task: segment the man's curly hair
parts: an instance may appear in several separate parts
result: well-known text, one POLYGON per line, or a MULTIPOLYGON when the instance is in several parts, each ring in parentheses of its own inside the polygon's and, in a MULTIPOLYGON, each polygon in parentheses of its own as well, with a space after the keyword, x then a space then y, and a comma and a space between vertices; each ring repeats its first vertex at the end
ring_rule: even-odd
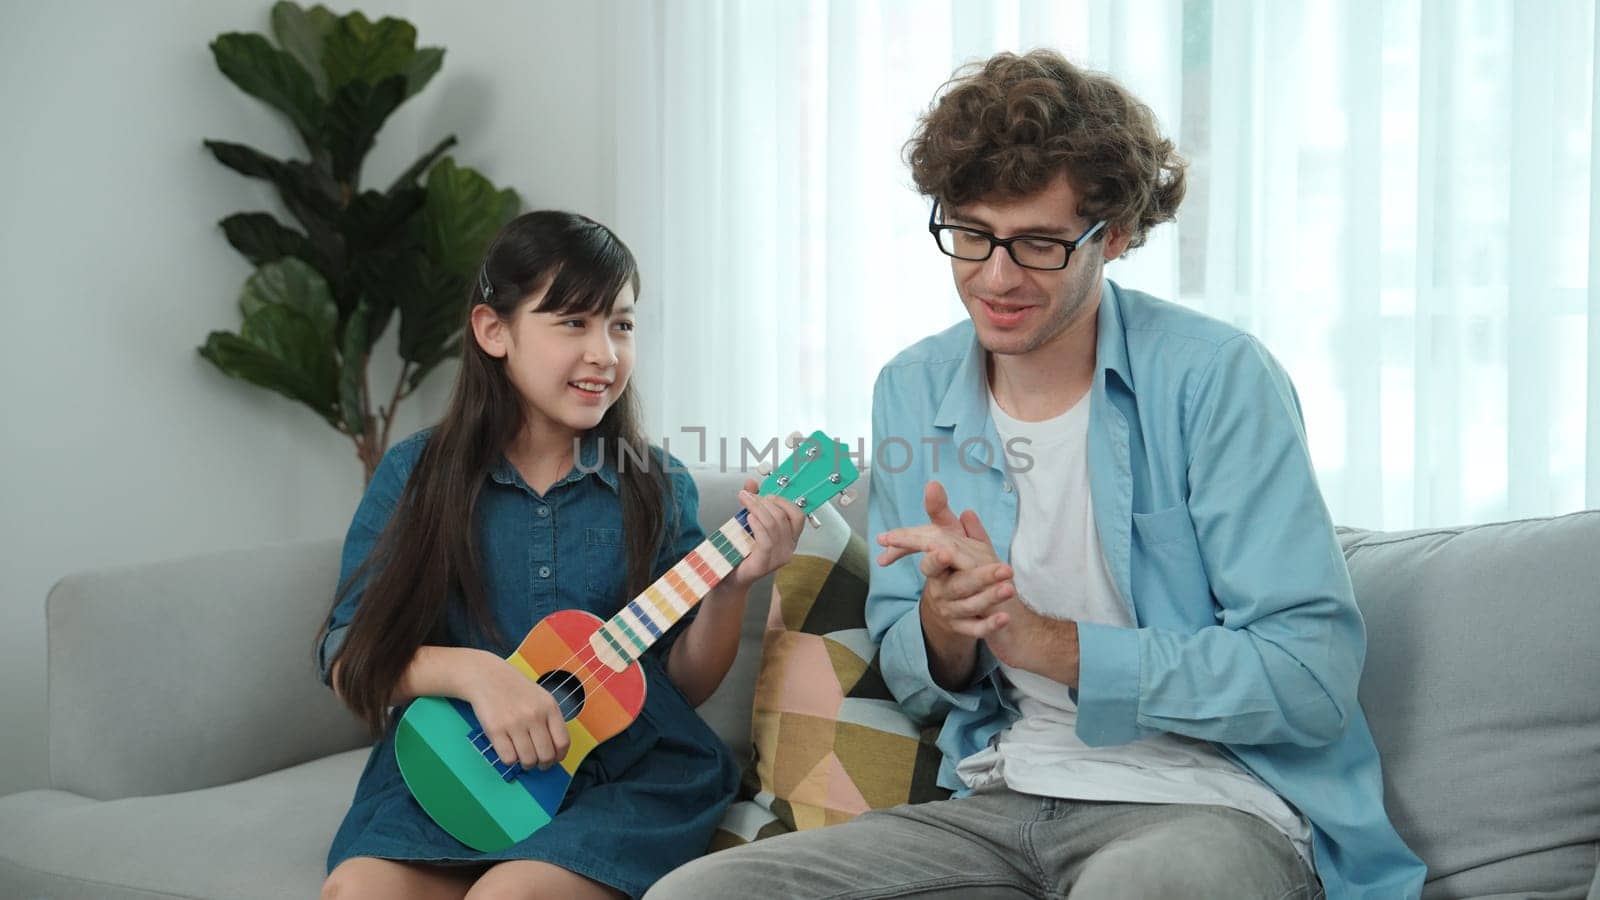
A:
POLYGON ((1130 234, 1129 249, 1144 245, 1149 228, 1172 219, 1186 192, 1185 161, 1161 134, 1152 111, 1107 74, 1080 69, 1052 50, 1036 49, 1021 57, 1006 51, 962 69, 944 86, 904 150, 918 190, 950 207, 988 198, 1014 200, 1035 194, 1064 172, 1080 197, 1079 216, 1106 221, 1130 234))

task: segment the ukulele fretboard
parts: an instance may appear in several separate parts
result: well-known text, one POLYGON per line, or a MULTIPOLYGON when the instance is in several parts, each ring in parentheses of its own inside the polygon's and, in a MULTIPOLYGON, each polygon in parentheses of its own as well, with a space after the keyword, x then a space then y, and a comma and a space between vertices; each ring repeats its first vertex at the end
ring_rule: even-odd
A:
POLYGON ((735 518, 728 521, 595 632, 590 642, 598 658, 610 668, 620 671, 640 656, 738 565, 751 552, 753 541, 746 525, 746 512, 742 510, 735 518))

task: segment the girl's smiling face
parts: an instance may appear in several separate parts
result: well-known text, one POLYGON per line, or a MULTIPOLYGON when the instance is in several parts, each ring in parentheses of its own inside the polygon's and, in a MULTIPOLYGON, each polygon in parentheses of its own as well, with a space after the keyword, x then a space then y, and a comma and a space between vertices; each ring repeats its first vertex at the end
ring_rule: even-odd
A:
POLYGON ((483 303, 473 309, 472 334, 486 354, 504 360, 505 374, 522 399, 528 425, 537 432, 578 435, 598 425, 608 409, 622 396, 634 367, 635 347, 633 334, 635 298, 632 287, 625 284, 617 294, 608 313, 600 308, 584 312, 537 312, 551 285, 547 284, 524 299, 506 321, 483 303))

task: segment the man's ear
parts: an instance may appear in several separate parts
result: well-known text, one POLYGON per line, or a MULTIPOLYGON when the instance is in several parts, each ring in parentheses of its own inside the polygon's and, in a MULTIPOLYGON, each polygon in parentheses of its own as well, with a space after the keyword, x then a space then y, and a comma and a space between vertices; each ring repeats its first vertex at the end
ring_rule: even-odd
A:
POLYGON ((1103 243, 1103 254, 1105 261, 1109 262, 1118 258, 1126 251, 1132 236, 1129 230, 1118 225, 1108 225, 1106 229, 1107 235, 1103 243))
POLYGON ((483 352, 492 357, 503 358, 507 356, 509 351, 507 325, 488 303, 477 303, 470 311, 469 322, 473 337, 483 352))

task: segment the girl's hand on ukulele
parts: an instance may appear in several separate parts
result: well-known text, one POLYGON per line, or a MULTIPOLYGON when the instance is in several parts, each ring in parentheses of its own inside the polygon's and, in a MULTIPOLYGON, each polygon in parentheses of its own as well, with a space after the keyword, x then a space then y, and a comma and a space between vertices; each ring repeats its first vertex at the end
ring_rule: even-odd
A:
POLYGON ((758 495, 759 485, 754 479, 747 479, 744 490, 739 493, 740 504, 748 511, 747 521, 753 536, 754 547, 741 564, 734 569, 728 579, 738 587, 747 588, 759 578, 776 570, 791 559, 799 537, 806 521, 804 512, 790 500, 778 497, 758 495))
POLYGON ((503 764, 519 763, 524 769, 539 768, 546 769, 563 759, 568 752, 570 741, 565 721, 554 697, 505 660, 485 650, 479 670, 472 673, 465 698, 470 704, 483 730, 503 764))

